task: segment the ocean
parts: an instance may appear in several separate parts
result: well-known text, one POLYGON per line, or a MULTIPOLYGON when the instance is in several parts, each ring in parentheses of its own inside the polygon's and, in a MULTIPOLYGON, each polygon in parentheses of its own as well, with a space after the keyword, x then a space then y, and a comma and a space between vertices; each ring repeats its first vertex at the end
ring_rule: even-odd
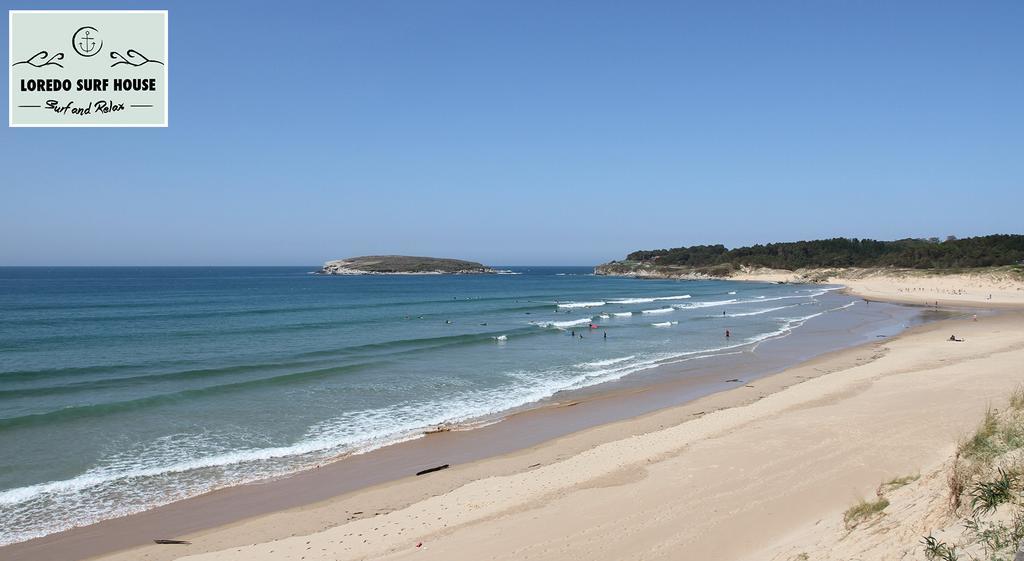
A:
POLYGON ((642 377, 650 367, 751 351, 764 341, 787 336, 811 320, 865 305, 826 286, 703 281, 643 280, 594 276, 584 267, 508 267, 505 274, 457 276, 322 276, 310 274, 315 267, 153 268, 0 268, 0 544, 8 544, 187 498, 218 488, 287 474, 347 455, 418 437, 433 428, 494 423, 504 414, 571 391, 627 377, 642 377))

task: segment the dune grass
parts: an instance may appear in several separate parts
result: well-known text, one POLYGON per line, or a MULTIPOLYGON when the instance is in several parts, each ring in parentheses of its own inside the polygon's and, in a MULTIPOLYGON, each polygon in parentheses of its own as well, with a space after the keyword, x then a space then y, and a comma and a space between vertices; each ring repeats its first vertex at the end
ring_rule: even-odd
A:
POLYGON ((848 529, 851 529, 883 512, 885 508, 889 506, 889 501, 884 497, 879 497, 874 501, 867 501, 862 499, 856 504, 849 508, 844 514, 844 521, 848 529))
POLYGON ((1009 405, 1012 409, 1017 411, 1024 410, 1024 385, 1020 385, 1022 386, 1018 386, 1010 396, 1009 405))
POLYGON ((920 474, 912 474, 901 477, 897 477, 884 482, 880 485, 878 491, 880 495, 885 492, 888 492, 900 488, 920 479, 920 474))
POLYGON ((951 513, 963 518, 964 535, 957 545, 948 544, 929 536, 921 540, 928 560, 955 561, 961 551, 957 547, 982 549, 986 561, 1012 561, 1024 537, 1024 441, 1024 386, 1019 386, 1009 397, 1007 409, 1000 411, 989 408, 974 433, 959 443, 948 478, 951 513), (962 512, 965 502, 969 508, 962 512))
POLYGON ((959 445, 959 456, 968 460, 987 463, 999 455, 1004 451, 997 437, 1000 427, 1000 423, 995 411, 989 407, 986 412, 983 420, 973 435, 959 445))

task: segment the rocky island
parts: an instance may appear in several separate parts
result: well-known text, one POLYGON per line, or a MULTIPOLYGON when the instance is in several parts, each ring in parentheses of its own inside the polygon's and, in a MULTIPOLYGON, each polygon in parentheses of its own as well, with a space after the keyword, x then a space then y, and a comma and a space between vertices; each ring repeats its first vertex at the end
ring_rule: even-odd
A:
POLYGON ((390 255, 383 256, 363 256, 327 261, 317 273, 325 275, 361 275, 384 274, 495 274, 497 271, 480 263, 456 259, 412 256, 390 255))

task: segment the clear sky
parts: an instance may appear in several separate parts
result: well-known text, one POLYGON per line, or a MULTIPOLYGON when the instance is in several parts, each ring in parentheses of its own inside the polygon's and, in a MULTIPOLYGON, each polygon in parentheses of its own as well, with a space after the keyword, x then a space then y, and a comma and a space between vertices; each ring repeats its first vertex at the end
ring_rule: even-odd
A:
MULTIPOLYGON (((0 139, 0 265, 315 264, 331 258, 372 253, 399 253, 467 258, 493 264, 592 264, 621 257, 631 250, 706 243, 742 244, 843 236, 881 239, 1024 232, 1024 2, 846 1, 721 2, 371 1, 357 2, 89 2, 88 8, 170 9, 170 127, 166 129, 2 129, 0 139)), ((11 2, 8 9, 86 8, 78 2, 11 2)))

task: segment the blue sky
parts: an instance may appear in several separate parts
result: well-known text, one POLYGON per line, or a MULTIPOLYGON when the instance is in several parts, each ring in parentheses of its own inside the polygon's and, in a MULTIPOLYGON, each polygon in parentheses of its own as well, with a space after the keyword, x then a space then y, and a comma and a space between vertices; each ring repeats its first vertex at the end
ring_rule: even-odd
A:
POLYGON ((0 265, 315 264, 331 258, 372 253, 403 253, 467 258, 494 264, 595 264, 640 249, 707 243, 742 244, 839 236, 880 238, 1019 233, 1024 225, 1024 2, 484 2, 438 1, 423 2, 170 2, 10 2, 7 8, 167 8, 170 13, 170 127, 166 129, 3 129, 0 134, 0 265))

